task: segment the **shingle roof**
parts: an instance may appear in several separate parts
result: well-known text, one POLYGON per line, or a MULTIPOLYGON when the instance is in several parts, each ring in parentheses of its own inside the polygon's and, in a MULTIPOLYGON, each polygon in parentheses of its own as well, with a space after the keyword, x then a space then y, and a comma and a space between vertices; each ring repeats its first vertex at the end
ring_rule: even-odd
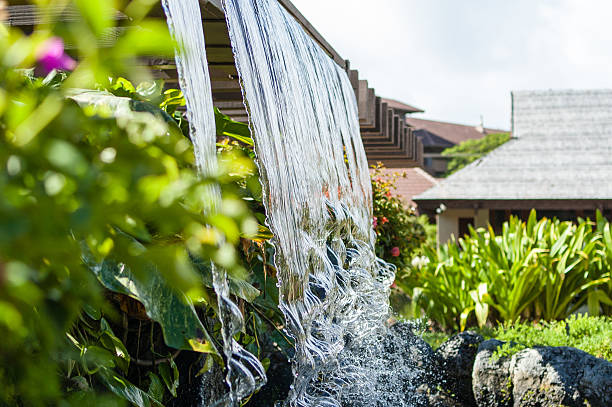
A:
POLYGON ((592 200, 612 200, 612 90, 576 91, 550 91, 525 91, 513 93, 513 139, 487 155, 454 174, 435 187, 415 198, 416 201, 455 200, 558 200, 569 199, 592 200))
POLYGON ((507 130, 491 129, 459 124, 407 117, 406 120, 407 124, 417 130, 425 130, 441 138, 450 142, 455 145, 467 140, 474 139, 479 139, 483 137, 487 134, 498 133, 507 133, 507 130))

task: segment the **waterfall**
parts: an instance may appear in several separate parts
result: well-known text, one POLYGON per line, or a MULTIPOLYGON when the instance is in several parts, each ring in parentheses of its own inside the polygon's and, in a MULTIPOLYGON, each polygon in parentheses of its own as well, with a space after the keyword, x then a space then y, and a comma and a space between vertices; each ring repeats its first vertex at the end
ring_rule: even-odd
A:
MULTIPOLYGON (((190 137, 193 143, 197 166, 203 176, 217 174, 216 140, 216 132, 210 80, 205 50, 205 43, 199 0, 162 0, 170 31, 177 44, 176 62, 180 85, 186 101, 187 117, 190 124, 190 137)), ((226 381, 230 391, 214 405, 231 407, 237 405, 240 400, 251 394, 265 383, 265 370, 256 357, 246 351, 233 339, 233 335, 240 331, 243 325, 242 315, 238 307, 231 301, 226 271, 212 265, 213 283, 217 297, 219 317, 221 321, 227 372, 226 381)), ((208 210, 213 211, 218 207, 220 200, 219 190, 213 187, 209 192, 213 198, 208 210)))
POLYGON ((367 162, 360 135, 355 96, 346 73, 308 36, 296 20, 275 0, 224 0, 225 12, 236 63, 243 87, 264 193, 267 223, 274 235, 275 263, 278 270, 280 307, 286 318, 286 330, 296 341, 296 353, 293 364, 295 378, 290 395, 284 405, 305 407, 322 406, 340 406, 343 400, 357 395, 367 405, 377 405, 375 389, 384 369, 378 359, 364 362, 363 358, 376 357, 389 315, 389 287, 394 277, 394 268, 374 255, 375 234, 372 228, 372 194, 367 162))

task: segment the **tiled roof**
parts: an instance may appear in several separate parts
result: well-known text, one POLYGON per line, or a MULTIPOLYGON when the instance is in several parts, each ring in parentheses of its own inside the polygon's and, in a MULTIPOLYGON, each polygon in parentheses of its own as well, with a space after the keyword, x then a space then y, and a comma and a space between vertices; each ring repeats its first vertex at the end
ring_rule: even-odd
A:
POLYGON ((452 175, 437 186, 418 196, 417 200, 437 201, 446 200, 612 200, 612 90, 578 91, 548 91, 513 92, 513 139, 487 155, 452 175))
POLYGON ((500 133, 507 133, 508 131, 504 130, 484 128, 477 126, 473 126, 444 122, 407 117, 406 120, 407 124, 417 130, 425 130, 455 145, 467 140, 474 139, 479 139, 483 137, 487 134, 500 133))
POLYGON ((438 180, 419 167, 412 168, 386 168, 381 170, 383 177, 393 178, 393 174, 398 174, 395 183, 396 189, 392 191, 393 195, 399 196, 406 206, 417 206, 411 198, 424 192, 437 184, 438 180))

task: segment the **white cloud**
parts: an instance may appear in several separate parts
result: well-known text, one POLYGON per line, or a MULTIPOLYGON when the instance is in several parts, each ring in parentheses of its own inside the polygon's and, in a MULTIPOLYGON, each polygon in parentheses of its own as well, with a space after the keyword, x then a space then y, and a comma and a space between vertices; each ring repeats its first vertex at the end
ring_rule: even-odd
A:
POLYGON ((425 116, 443 120, 477 124, 482 113, 486 125, 509 128, 510 91, 515 89, 578 88, 612 88, 612 25, 609 21, 612 14, 612 0, 596 0, 380 0, 376 2, 361 0, 293 0, 293 2, 344 58, 350 59, 351 63, 380 95, 396 98, 423 108, 427 111, 425 116))

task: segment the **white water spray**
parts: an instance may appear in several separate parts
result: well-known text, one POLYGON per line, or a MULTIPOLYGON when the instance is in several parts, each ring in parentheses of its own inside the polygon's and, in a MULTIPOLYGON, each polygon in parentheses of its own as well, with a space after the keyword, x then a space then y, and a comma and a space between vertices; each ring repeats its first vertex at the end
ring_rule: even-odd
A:
MULTIPOLYGON (((196 161, 201 174, 205 176, 215 175, 217 171, 216 140, 216 132, 210 80, 206 55, 201 13, 198 0, 162 0, 170 31, 177 43, 176 61, 180 84, 186 101, 188 120, 190 124, 190 137, 194 146, 196 161)), ((221 321, 227 371, 226 382, 230 391, 220 400, 216 400, 214 405, 232 407, 238 405, 239 401, 251 394, 265 383, 265 370, 256 357, 246 351, 233 339, 233 335, 240 331, 243 326, 242 314, 236 305, 231 301, 227 275, 226 271, 212 265, 213 284, 217 296, 219 317, 221 321)), ((219 189, 214 187, 209 192, 213 198, 209 210, 215 211, 220 201, 219 189)))
POLYGON ((246 100, 264 192, 268 224, 274 236, 280 295, 280 307, 286 317, 288 333, 296 340, 296 355, 293 364, 295 380, 286 406, 338 406, 350 394, 360 393, 363 400, 374 400, 376 384, 380 374, 354 356, 375 357, 381 337, 385 335, 385 322, 389 316, 389 287, 394 277, 394 268, 373 255, 375 237, 372 227, 372 194, 367 162, 360 135, 355 95, 346 74, 304 31, 297 21, 275 0, 225 0, 225 11, 236 62, 246 100))

